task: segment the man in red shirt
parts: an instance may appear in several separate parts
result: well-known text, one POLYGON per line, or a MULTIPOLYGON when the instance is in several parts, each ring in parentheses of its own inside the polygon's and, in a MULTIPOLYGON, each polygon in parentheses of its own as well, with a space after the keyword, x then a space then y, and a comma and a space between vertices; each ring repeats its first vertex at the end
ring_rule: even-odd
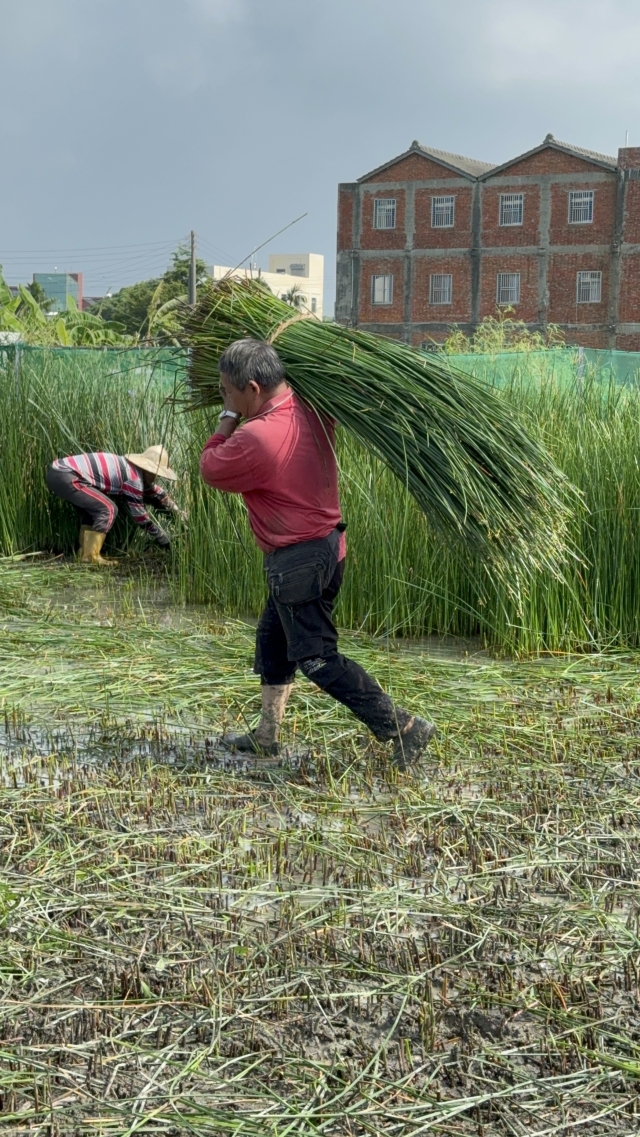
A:
POLYGON ((279 732, 297 668, 326 692, 345 705, 382 741, 394 740, 394 761, 403 768, 417 759, 435 732, 433 724, 393 705, 391 699, 363 668, 337 651, 338 636, 331 615, 344 573, 346 545, 338 491, 338 474, 334 448, 334 422, 320 416, 296 396, 286 382, 284 368, 272 345, 246 338, 230 345, 219 360, 220 388, 224 406, 216 433, 207 441, 199 467, 205 483, 219 490, 243 494, 255 540, 264 553, 269 598, 257 628, 255 670, 262 680, 262 718, 254 732, 225 736, 224 742, 238 750, 271 755, 279 754, 279 732))

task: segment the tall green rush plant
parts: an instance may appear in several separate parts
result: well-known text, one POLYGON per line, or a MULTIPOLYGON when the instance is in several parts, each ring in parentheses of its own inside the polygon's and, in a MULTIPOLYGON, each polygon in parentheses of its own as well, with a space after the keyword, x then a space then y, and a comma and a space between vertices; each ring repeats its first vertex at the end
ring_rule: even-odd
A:
MULTIPOLYGON (((385 464, 346 431, 337 431, 343 514, 348 523, 349 562, 337 615, 340 625, 385 634, 481 636, 497 649, 519 653, 640 645, 640 389, 601 382, 594 374, 574 383, 558 379, 551 363, 547 378, 539 368, 534 378, 518 379, 492 396, 507 403, 553 456, 553 462, 582 493, 569 524, 568 540, 581 554, 566 565, 562 579, 541 567, 520 592, 457 545, 439 536, 411 494, 385 464)), ((71 553, 77 543, 78 525, 73 509, 48 494, 43 473, 53 457, 94 446, 129 451, 153 440, 164 442, 180 475, 176 495, 189 512, 188 530, 176 530, 170 562, 176 598, 212 604, 218 611, 255 617, 264 602, 264 576, 241 502, 232 495, 212 494, 199 480, 198 457, 216 419, 207 409, 180 415, 166 401, 175 368, 186 366, 182 356, 164 361, 159 352, 20 349, 0 349, 0 556, 37 550, 71 553)), ((147 551, 148 545, 125 520, 110 540, 113 546, 147 551)))
POLYGON ((566 533, 572 502, 571 483, 556 466, 542 443, 528 432, 510 405, 469 376, 452 368, 445 359, 419 353, 401 343, 311 318, 293 316, 289 306, 255 282, 228 278, 205 289, 195 309, 184 311, 186 340, 190 348, 189 384, 192 406, 203 407, 219 401, 217 363, 222 351, 232 341, 248 335, 275 343, 295 392, 320 412, 332 416, 371 453, 386 465, 415 499, 436 532, 465 556, 475 555, 509 580, 515 572, 530 573, 540 569, 558 575, 567 556, 566 533))

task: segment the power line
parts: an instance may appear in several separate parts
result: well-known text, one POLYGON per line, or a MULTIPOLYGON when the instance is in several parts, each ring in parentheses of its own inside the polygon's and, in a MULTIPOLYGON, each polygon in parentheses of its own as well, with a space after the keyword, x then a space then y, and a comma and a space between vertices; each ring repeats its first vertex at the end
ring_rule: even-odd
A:
POLYGON ((18 256, 4 257, 4 264, 49 263, 55 261, 63 263, 100 264, 125 264, 164 259, 171 254, 172 246, 168 245, 166 249, 145 253, 133 253, 126 255, 114 253, 110 254, 75 255, 67 252, 62 252, 58 254, 45 254, 17 257, 18 256))
POLYGON ((61 246, 42 249, 0 249, 0 262, 9 278, 18 279, 40 272, 83 272, 85 292, 105 289, 115 289, 136 280, 154 278, 162 275, 170 265, 171 254, 178 248, 186 244, 186 238, 105 246, 61 246))
POLYGON ((39 272, 82 272, 85 279, 85 291, 104 286, 115 287, 118 280, 161 275, 169 265, 171 253, 185 241, 178 239, 169 240, 108 246, 74 246, 43 249, 0 250, 0 263, 9 277, 18 279, 39 272))
POLYGON ((72 253, 110 251, 115 250, 148 248, 169 245, 173 247, 182 244, 187 244, 189 238, 184 236, 176 240, 168 240, 155 242, 126 245, 94 246, 83 247, 61 246, 50 249, 0 249, 0 256, 4 253, 10 253, 33 255, 61 253, 63 252, 72 253))
POLYGON ((259 245, 257 246, 238 263, 233 271, 241 267, 244 262, 254 256, 255 253, 259 251, 277 237, 292 227, 309 214, 305 212, 273 234, 259 245))
MULTIPOLYGON (((39 272, 83 272, 85 291, 103 287, 115 290, 127 285, 119 283, 123 278, 150 279, 163 274, 170 265, 170 256, 178 247, 189 248, 190 236, 183 236, 177 239, 130 244, 102 246, 59 246, 47 248, 0 249, 0 263, 14 278, 39 272)), ((204 254, 214 259, 221 255, 228 263, 234 264, 237 257, 208 240, 198 236, 198 244, 204 254)), ((271 241, 302 219, 304 213, 254 249, 240 261, 238 267, 271 241)))
POLYGON ((87 262, 72 260, 66 261, 59 259, 55 265, 50 262, 36 261, 28 263, 20 262, 5 263, 5 269, 9 268, 13 271, 34 271, 40 273, 58 273, 95 272, 116 270, 131 271, 137 271, 144 267, 157 265, 166 266, 168 262, 168 256, 155 259, 144 259, 128 261, 87 262))
POLYGON ((213 257, 220 255, 226 259, 224 260, 235 263, 235 255, 230 253, 226 250, 222 249, 211 242, 203 238, 198 234, 197 236, 199 248, 213 257))

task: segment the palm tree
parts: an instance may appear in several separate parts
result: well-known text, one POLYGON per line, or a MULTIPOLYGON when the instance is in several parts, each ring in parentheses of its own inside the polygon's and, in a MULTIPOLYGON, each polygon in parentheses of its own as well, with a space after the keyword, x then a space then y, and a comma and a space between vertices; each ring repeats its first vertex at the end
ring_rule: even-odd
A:
POLYGON ((282 299, 289 305, 298 310, 308 302, 299 284, 295 284, 287 292, 282 295, 282 299))

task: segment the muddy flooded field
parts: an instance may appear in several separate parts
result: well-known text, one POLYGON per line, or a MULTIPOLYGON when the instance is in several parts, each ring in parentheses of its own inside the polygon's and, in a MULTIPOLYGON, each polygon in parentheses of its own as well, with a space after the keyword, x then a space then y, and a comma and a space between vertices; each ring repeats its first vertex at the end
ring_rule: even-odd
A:
POLYGON ((346 635, 344 650, 363 662, 404 703, 435 718, 441 734, 422 769, 400 775, 350 716, 300 677, 288 716, 283 763, 246 762, 222 750, 222 731, 254 720, 259 700, 249 623, 171 604, 171 594, 139 565, 103 574, 71 564, 0 564, 0 726, 0 1127, 28 1135, 233 1134, 251 1137, 362 1135, 632 1135, 640 1125, 640 689, 637 657, 618 655, 497 662, 475 642, 387 642, 346 635))

